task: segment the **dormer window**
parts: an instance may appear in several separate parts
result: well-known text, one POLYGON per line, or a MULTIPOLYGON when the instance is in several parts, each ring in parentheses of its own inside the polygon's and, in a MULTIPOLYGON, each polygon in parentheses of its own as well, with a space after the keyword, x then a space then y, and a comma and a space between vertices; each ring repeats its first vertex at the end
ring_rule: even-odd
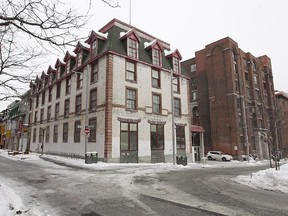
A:
POLYGON ((80 67, 82 64, 82 51, 80 51, 79 53, 78 51, 77 58, 77 67, 80 67))
POLYGON ((157 49, 152 49, 152 56, 153 60, 152 58, 153 62, 153 65, 160 66, 161 66, 160 55, 160 51, 157 49))
POLYGON ((175 73, 179 73, 180 71, 179 63, 179 59, 175 57, 173 57, 173 69, 175 73))
POLYGON ((70 71, 70 62, 69 58, 66 62, 66 73, 69 73, 70 71))
POLYGON ((131 38, 128 38, 128 56, 135 58, 137 58, 138 49, 138 45, 137 41, 131 38))
POLYGON ((91 45, 91 58, 94 58, 97 54, 97 49, 98 45, 97 40, 94 40, 91 45))

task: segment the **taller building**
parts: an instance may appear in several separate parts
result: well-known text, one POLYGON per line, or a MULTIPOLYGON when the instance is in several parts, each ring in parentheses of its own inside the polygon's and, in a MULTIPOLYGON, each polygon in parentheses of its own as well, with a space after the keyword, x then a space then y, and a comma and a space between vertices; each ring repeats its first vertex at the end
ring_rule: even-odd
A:
POLYGON ((139 29, 118 20, 114 19, 98 31, 92 31, 85 42, 78 42, 73 52, 67 52, 63 60, 57 59, 54 66, 49 66, 47 72, 43 72, 31 85, 32 100, 30 112, 32 118, 31 125, 31 150, 57 154, 64 154, 73 153, 83 156, 86 152, 96 151, 101 160, 113 162, 171 162, 173 155, 187 157, 190 161, 194 159, 190 144, 190 111, 188 102, 189 88, 189 78, 183 75, 180 65, 181 55, 178 50, 170 50, 169 44, 139 29), (84 127, 89 135, 88 142, 85 138, 84 127), (173 142, 173 136, 172 129, 175 130, 175 146, 173 142), (172 113, 174 113, 174 126, 173 122, 172 113))
POLYGON ((276 91, 275 94, 276 97, 277 113, 276 125, 278 130, 279 150, 281 151, 283 159, 288 157, 288 94, 284 92, 280 91, 276 91))
POLYGON ((203 126, 205 130, 205 151, 212 150, 219 150, 233 155, 237 158, 241 159, 242 155, 251 154, 257 155, 260 159, 268 157, 269 151, 269 143, 265 137, 270 135, 275 138, 277 133, 273 125, 273 110, 275 110, 275 101, 273 79, 271 62, 268 56, 255 57, 251 53, 242 51, 236 42, 228 37, 207 45, 206 44, 205 48, 195 53, 195 58, 182 62, 182 66, 190 73, 191 81, 191 94, 192 108, 193 112, 197 113, 197 119, 192 121, 197 121, 199 125, 203 126))

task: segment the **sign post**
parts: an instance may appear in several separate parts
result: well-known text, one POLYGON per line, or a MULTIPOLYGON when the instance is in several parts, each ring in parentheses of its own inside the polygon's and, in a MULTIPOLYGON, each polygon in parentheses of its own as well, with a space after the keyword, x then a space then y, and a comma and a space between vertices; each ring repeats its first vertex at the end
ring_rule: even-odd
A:
POLYGON ((89 135, 90 133, 90 128, 89 127, 85 127, 85 130, 84 131, 86 135, 89 135))

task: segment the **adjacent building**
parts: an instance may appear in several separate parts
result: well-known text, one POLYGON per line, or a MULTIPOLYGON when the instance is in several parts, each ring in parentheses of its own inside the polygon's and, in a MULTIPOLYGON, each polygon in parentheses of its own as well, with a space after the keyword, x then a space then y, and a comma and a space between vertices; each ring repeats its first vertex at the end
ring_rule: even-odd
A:
POLYGON ((191 89, 190 93, 191 97, 191 107, 193 115, 193 123, 202 126, 205 130, 204 139, 205 147, 205 151, 212 150, 219 150, 233 155, 239 159, 243 159, 242 155, 253 154, 257 155, 261 159, 268 158, 269 150, 273 150, 272 146, 277 146, 277 143, 272 143, 268 141, 267 137, 273 137, 276 141, 277 133, 274 124, 275 97, 271 62, 268 56, 255 57, 251 53, 242 51, 235 41, 228 37, 207 45, 204 49, 197 51, 194 58, 182 62, 182 67, 189 73, 191 89))
POLYGON ((278 131, 279 145, 279 150, 281 151, 283 159, 288 157, 288 94, 284 92, 280 91, 276 91, 275 94, 276 98, 277 112, 277 118, 276 123, 278 131))
POLYGON ((194 161, 194 154, 191 146, 189 96, 189 78, 184 74, 180 64, 182 57, 178 50, 171 50, 169 44, 141 30, 116 19, 115 18, 98 31, 92 31, 85 42, 78 42, 73 52, 67 52, 63 59, 59 59, 30 84, 31 92, 31 105, 29 109, 31 124, 31 151, 41 151, 56 154, 77 154, 81 156, 88 152, 98 152, 98 156, 101 160, 109 162, 171 162, 173 158, 173 147, 177 156, 187 157, 189 161, 194 161), (85 139, 85 132, 90 134, 86 143, 85 139), (173 140, 173 129, 175 135, 173 140))

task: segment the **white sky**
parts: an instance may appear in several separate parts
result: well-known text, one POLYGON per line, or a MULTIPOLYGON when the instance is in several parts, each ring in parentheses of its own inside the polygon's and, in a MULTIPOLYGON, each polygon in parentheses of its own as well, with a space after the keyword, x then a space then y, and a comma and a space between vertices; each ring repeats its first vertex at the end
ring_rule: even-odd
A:
MULTIPOLYGON (((228 36, 237 42, 239 46, 244 52, 248 52, 257 57, 265 54, 271 58, 274 80, 275 90, 279 90, 288 92, 288 86, 287 81, 288 77, 286 64, 288 57, 288 36, 287 25, 288 15, 287 11, 288 7, 288 0, 255 0, 251 1, 227 0, 156 0, 131 0, 132 4, 132 9, 131 24, 136 27, 141 29, 150 34, 171 44, 172 49, 178 48, 184 60, 194 57, 194 52, 202 49, 208 44, 228 36)), ((93 16, 85 30, 81 31, 82 36, 87 36, 91 30, 98 30, 115 17, 116 18, 125 22, 129 23, 129 4, 130 0, 119 0, 120 8, 112 9, 99 0, 92 0, 92 7, 90 12, 93 16)), ((89 0, 82 1, 72 0, 76 5, 77 10, 81 10, 84 12, 88 9, 89 0)), ((43 70, 47 70, 49 64, 54 65, 57 57, 55 59, 43 66, 43 70)), ((7 103, 0 105, 0 110, 6 108, 7 103)))
MULTIPOLYGON (((115 183, 120 185, 118 186, 127 190, 133 190, 131 187, 131 181, 137 176, 148 176, 152 177, 164 172, 199 169, 212 169, 232 167, 259 166, 258 165, 267 164, 267 168, 270 161, 253 162, 249 163, 236 161, 227 162, 211 161, 207 161, 208 164, 190 163, 186 166, 178 165, 174 165, 170 163, 145 164, 147 163, 131 164, 107 163, 85 164, 83 160, 68 159, 63 157, 48 155, 44 155, 44 157, 63 162, 67 164, 85 168, 90 175, 89 169, 100 170, 118 170, 114 174, 115 183)), ((17 188, 21 182, 16 182, 6 178, 4 176, 0 176, 0 201, 0 215, 5 215, 9 216, 15 215, 16 211, 20 210, 24 213, 20 215, 40 215, 40 212, 48 211, 50 208, 40 201, 35 205, 30 204, 25 205, 23 201, 30 199, 25 196, 30 196, 29 192, 31 191, 28 186, 22 186, 20 192, 17 188), (9 206, 11 206, 15 209, 10 210, 9 206), (24 211, 30 209, 25 213, 24 211)), ((285 193, 288 193, 288 165, 287 163, 281 166, 280 171, 276 171, 275 168, 272 168, 256 172, 249 175, 242 175, 232 179, 240 184, 243 184, 256 189, 262 189, 285 193)), ((33 153, 26 155, 18 155, 14 156, 8 155, 6 150, 0 150, 0 157, 4 157, 24 163, 34 163, 44 168, 42 169, 52 170, 51 167, 59 167, 59 165, 39 159, 39 154, 33 153)), ((69 172, 71 171, 60 169, 63 178, 66 174, 66 176, 74 175, 78 182, 83 178, 79 178, 77 172, 69 172)), ((147 189, 143 186, 135 191, 145 194, 147 189)), ((180 190, 181 196, 186 197, 187 194, 180 190)), ((179 194, 175 194, 176 198, 179 202, 179 194)), ((106 178, 104 172, 102 178, 106 178)), ((167 187, 166 190, 173 190, 167 187)), ((152 188, 150 184, 148 188, 152 188)), ((161 184, 158 181, 157 184, 161 184)), ((156 198, 158 196, 154 194, 156 198)), ((48 213, 44 215, 49 215, 48 213)))

